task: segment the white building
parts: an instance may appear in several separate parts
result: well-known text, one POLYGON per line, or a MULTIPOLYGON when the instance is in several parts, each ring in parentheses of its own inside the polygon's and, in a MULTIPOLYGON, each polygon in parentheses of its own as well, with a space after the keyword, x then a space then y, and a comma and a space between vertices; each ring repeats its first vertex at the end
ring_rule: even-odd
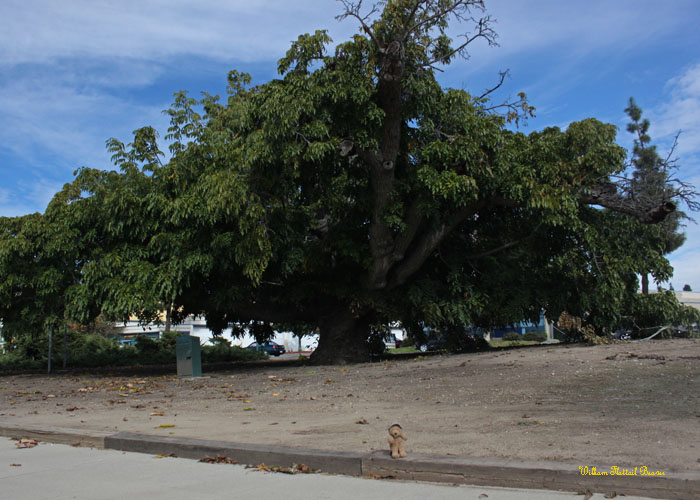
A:
MULTIPOLYGON (((144 325, 140 325, 137 319, 132 319, 122 326, 117 325, 117 329, 121 343, 128 344, 133 343, 138 335, 145 335, 156 337, 166 328, 163 323, 159 324, 151 323, 144 325)), ((172 325, 171 330, 183 333, 187 335, 199 337, 201 345, 212 345, 213 332, 207 327, 205 317, 188 316, 182 323, 172 325)), ((287 352, 304 352, 313 351, 318 343, 318 334, 305 335, 301 340, 290 332, 276 332, 271 340, 283 346, 287 352)), ((233 346, 245 347, 254 342, 256 338, 247 334, 241 337, 232 337, 232 331, 229 327, 223 331, 221 336, 230 341, 233 346)))
POLYGON ((694 292, 678 291, 674 291, 676 297, 679 302, 685 305, 693 307, 700 310, 700 292, 694 292))

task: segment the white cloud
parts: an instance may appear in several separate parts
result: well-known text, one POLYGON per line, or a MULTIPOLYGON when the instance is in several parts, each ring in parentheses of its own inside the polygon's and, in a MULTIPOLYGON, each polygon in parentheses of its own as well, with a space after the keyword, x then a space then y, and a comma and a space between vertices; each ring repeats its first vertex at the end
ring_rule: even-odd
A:
POLYGON ((110 136, 128 139, 125 135, 137 127, 149 124, 161 125, 167 122, 160 112, 167 105, 140 106, 110 95, 89 90, 82 92, 75 87, 44 81, 31 83, 21 80, 0 87, 0 108, 4 112, 3 125, 0 129, 0 143, 2 147, 24 158, 28 165, 38 166, 39 159, 48 156, 55 159, 55 163, 43 167, 47 169, 66 168, 72 170, 87 163, 95 167, 107 168, 104 161, 107 157, 104 151, 105 140, 110 136))
MULTIPOLYGON (((698 188, 700 184, 700 114, 700 61, 685 69, 682 73, 670 79, 666 86, 667 98, 652 109, 650 116, 652 137, 666 147, 670 145, 676 133, 681 132, 676 152, 679 159, 679 177, 698 188)), ((668 257, 674 269, 674 276, 671 281, 678 291, 685 284, 690 284, 694 290, 700 290, 700 226, 690 221, 685 229, 687 239, 684 245, 668 257)), ((690 216, 696 218, 697 214, 690 212, 690 216)), ((660 148, 661 153, 665 149, 660 148)))
POLYGON ((239 0, 213 0, 193 2, 189 0, 123 0, 119 2, 100 0, 73 0, 69 2, 58 2, 51 0, 4 0, 0 12, 0 63, 11 64, 44 62, 67 57, 124 57, 132 59, 155 60, 187 54, 226 60, 246 61, 279 58, 299 33, 325 28, 347 35, 357 28, 350 23, 338 24, 333 17, 340 12, 340 3, 315 0, 269 0, 261 1, 239 0))
MULTIPOLYGON (((657 41, 659 36, 673 33, 676 28, 692 19, 692 13, 698 14, 697 5, 691 0, 682 0, 661 4, 653 0, 590 0, 583 2, 552 0, 533 0, 526 2, 519 0, 487 0, 487 11, 496 21, 494 27, 498 35, 499 49, 491 50, 484 44, 475 44, 471 53, 473 57, 468 69, 477 70, 486 65, 493 67, 495 61, 516 57, 520 54, 532 54, 538 51, 546 51, 554 55, 565 54, 566 60, 556 62, 571 68, 576 65, 576 61, 592 52, 602 50, 617 52, 657 41)), ((456 25, 451 31, 455 36, 465 28, 456 25)))
POLYGON ((51 181, 43 178, 37 178, 30 181, 24 181, 19 183, 14 186, 14 190, 0 189, 0 216, 10 217, 19 216, 38 211, 43 212, 46 207, 55 194, 62 188, 63 183, 51 181))
POLYGON ((694 223, 690 223, 686 229, 686 242, 681 248, 669 256, 670 262, 674 269, 674 275, 671 282, 676 290, 680 290, 686 284, 690 284, 693 290, 700 291, 700 227, 694 223))
MULTIPOLYGON (((651 129, 652 137, 657 137, 669 144, 676 133, 681 132, 677 152, 681 156, 686 157, 690 156, 700 160, 700 62, 697 62, 679 75, 670 79, 667 84, 668 99, 654 108, 650 118, 652 125, 651 129)), ((696 166, 700 169, 700 163, 696 166)))

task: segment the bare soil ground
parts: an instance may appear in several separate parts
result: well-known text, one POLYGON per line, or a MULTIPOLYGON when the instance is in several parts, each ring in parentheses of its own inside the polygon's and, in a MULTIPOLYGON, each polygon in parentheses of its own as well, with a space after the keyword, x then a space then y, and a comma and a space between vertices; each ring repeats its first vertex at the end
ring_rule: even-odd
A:
POLYGON ((583 465, 645 466, 663 471, 700 469, 700 339, 641 342, 629 342, 600 346, 542 346, 472 354, 431 356, 341 367, 290 366, 280 363, 251 364, 207 375, 199 379, 179 379, 174 376, 105 376, 81 375, 45 376, 29 375, 0 377, 0 421, 7 424, 46 425, 107 431, 125 431, 241 442, 363 452, 386 448, 387 428, 392 421, 400 422, 408 436, 407 453, 497 457, 531 460, 557 460, 583 465))

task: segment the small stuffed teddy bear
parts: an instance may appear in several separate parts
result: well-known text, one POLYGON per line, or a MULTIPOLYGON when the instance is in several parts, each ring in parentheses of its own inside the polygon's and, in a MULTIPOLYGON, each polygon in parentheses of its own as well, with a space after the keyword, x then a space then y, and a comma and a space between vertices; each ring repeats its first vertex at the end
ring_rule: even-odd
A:
POLYGON ((403 440, 407 440, 407 438, 403 432, 400 424, 394 421, 390 426, 388 430, 389 434, 388 442, 390 446, 392 458, 402 458, 407 456, 407 455, 404 449, 403 440))

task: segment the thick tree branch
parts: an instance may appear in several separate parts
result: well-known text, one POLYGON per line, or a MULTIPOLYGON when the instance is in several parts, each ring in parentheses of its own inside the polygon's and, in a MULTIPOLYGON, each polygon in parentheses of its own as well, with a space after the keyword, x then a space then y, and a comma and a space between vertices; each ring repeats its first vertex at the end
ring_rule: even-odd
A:
POLYGON ((420 239, 412 247, 409 254, 396 268, 393 273, 392 277, 387 286, 388 290, 405 284, 411 276, 415 274, 422 266, 432 253, 440 244, 446 236, 462 222, 476 213, 482 208, 486 206, 486 202, 480 202, 464 208, 455 213, 443 223, 436 227, 424 233, 420 239))
POLYGON ((629 197, 621 196, 617 191, 617 186, 612 183, 604 183, 595 186, 586 190, 579 195, 580 202, 588 204, 596 205, 629 215, 646 224, 654 224, 663 221, 668 215, 676 210, 676 204, 669 200, 664 200, 650 207, 648 205, 642 204, 629 197))
POLYGON ((414 201, 408 211, 406 217, 406 228, 400 236, 396 238, 392 258, 393 262, 397 262, 403 259, 408 249, 418 233, 425 223, 425 219, 420 209, 420 205, 422 201, 420 197, 417 197, 414 201))
POLYGON ((395 164, 399 153, 402 125, 403 127, 401 84, 404 68, 405 51, 402 42, 393 41, 387 46, 382 62, 382 68, 378 87, 379 103, 384 113, 384 117, 381 130, 380 150, 372 154, 364 154, 370 161, 370 170, 373 199, 369 232, 370 240, 370 249, 373 261, 365 279, 365 286, 370 289, 382 289, 386 284, 386 275, 391 265, 394 246, 394 237, 392 228, 385 221, 386 210, 392 193, 395 177, 395 164))
POLYGON ((495 254, 513 247, 518 245, 522 240, 515 241, 509 242, 493 249, 476 254, 467 255, 464 259, 470 260, 482 258, 495 254))

